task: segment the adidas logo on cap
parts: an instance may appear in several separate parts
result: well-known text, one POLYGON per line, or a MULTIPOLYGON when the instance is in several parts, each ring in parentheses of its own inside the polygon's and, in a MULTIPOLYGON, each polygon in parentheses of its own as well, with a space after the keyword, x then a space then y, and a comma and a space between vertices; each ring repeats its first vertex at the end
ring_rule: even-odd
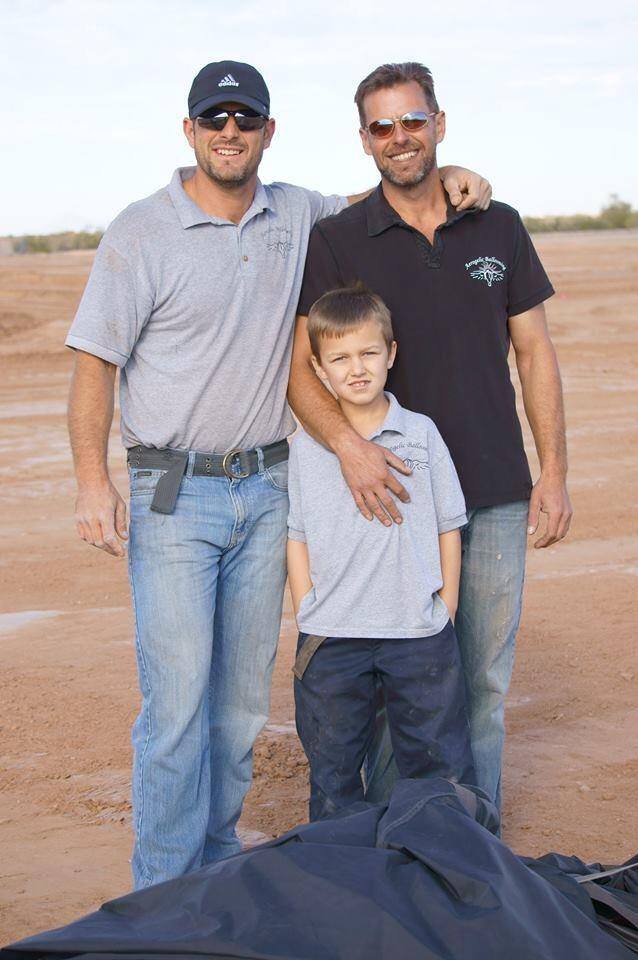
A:
POLYGON ((239 84, 229 72, 218 84, 218 87, 233 86, 238 88, 239 84))

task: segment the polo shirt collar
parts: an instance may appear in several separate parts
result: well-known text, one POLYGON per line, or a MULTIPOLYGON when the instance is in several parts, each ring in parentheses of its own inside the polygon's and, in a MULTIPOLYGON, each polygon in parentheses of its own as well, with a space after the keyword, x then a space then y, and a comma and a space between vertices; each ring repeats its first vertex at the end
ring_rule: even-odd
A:
MULTIPOLYGON (((367 227, 369 236, 376 236, 393 226, 406 226, 411 229, 387 200, 380 183, 365 201, 366 207, 367 227)), ((466 214, 476 212, 472 209, 459 212, 450 202, 449 198, 446 193, 446 222, 440 226, 448 226, 463 218, 466 214)))
MULTIPOLYGON (((193 174, 195 168, 194 166, 176 168, 168 187, 168 192, 182 226, 185 229, 204 223, 228 223, 225 219, 206 214, 189 196, 184 189, 182 182, 193 174)), ((258 180, 252 204, 242 218, 242 222, 267 209, 272 210, 273 206, 269 199, 268 194, 262 183, 258 180)))
POLYGON ((384 432, 389 431, 398 433, 404 436, 408 433, 404 408, 400 405, 392 393, 384 391, 385 395, 389 402, 389 407, 384 420, 380 426, 367 439, 371 440, 379 436, 384 432))

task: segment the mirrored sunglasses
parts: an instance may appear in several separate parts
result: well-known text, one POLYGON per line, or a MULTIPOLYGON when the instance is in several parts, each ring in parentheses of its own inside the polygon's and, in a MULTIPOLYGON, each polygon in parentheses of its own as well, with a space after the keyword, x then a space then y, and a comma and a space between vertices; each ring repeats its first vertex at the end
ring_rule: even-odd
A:
POLYGON ((373 121, 366 128, 371 135, 378 139, 384 139, 390 137, 394 131, 396 122, 399 122, 404 129, 408 132, 414 132, 420 130, 428 124, 429 118, 435 116, 436 112, 427 113, 420 111, 411 111, 398 118, 385 118, 373 121))

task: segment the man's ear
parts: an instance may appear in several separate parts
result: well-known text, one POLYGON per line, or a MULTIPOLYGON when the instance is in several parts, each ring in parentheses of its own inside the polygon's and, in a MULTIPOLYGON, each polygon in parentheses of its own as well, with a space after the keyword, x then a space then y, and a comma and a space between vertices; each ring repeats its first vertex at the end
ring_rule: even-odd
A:
POLYGON ((369 135, 367 131, 360 127, 359 133, 363 148, 365 153, 370 156, 372 155, 372 151, 370 147, 369 139, 369 135))
POLYGON ((194 121, 189 118, 183 118, 183 131, 185 136, 188 141, 191 148, 194 148, 194 141, 195 137, 194 132, 194 121))
POLYGON ((264 149, 267 149, 270 145, 274 135, 275 134, 276 124, 275 120, 273 118, 269 118, 266 123, 264 130, 264 149))
POLYGON ((435 118, 435 122, 436 142, 437 144, 442 142, 445 136, 446 130, 446 119, 444 111, 440 111, 435 118))

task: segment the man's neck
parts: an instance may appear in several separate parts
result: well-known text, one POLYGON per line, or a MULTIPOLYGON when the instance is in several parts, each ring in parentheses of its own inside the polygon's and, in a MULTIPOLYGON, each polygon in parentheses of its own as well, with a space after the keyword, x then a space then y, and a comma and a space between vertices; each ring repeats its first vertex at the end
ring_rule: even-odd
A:
POLYGON ((447 220, 447 204, 445 192, 440 180, 438 168, 435 166, 421 183, 408 187, 397 186, 384 179, 382 183, 382 190, 387 201, 406 223, 418 230, 432 241, 436 228, 447 220))
POLYGON ((389 406, 389 402, 383 391, 368 404, 363 405, 353 404, 346 401, 340 400, 340 406, 346 418, 355 430, 362 436, 366 438, 375 432, 385 419, 389 406))
POLYGON ((236 223, 240 221, 253 202, 257 181, 256 173, 245 183, 240 185, 236 184, 223 185, 211 179, 198 165, 193 175, 186 180, 182 181, 182 186, 188 195, 204 213, 236 223))

